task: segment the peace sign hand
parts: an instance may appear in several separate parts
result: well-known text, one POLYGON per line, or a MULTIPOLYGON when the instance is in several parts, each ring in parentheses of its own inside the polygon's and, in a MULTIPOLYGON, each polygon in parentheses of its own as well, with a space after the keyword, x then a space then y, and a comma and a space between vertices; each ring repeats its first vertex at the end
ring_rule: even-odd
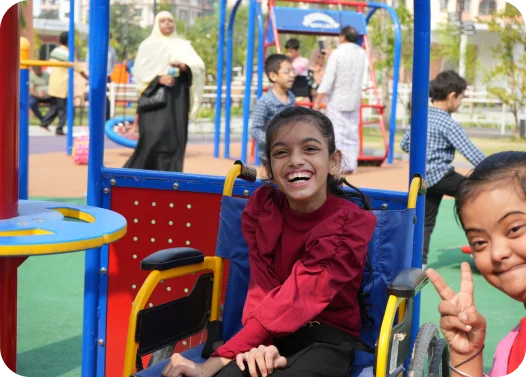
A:
POLYGON ((439 311, 441 315, 440 325, 443 333, 450 347, 452 353, 467 356, 471 355, 483 348, 486 334, 486 320, 476 309, 473 296, 474 291, 474 287, 470 265, 464 261, 461 266, 462 275, 460 292, 458 294, 450 288, 439 274, 433 268, 426 271, 427 275, 440 296, 443 300, 439 306, 439 311))

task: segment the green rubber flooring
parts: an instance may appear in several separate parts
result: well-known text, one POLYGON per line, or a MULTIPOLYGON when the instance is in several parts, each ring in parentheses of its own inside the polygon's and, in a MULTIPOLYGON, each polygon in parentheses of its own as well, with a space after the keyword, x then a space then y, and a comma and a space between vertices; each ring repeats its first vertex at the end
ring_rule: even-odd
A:
MULTIPOLYGON (((29 377, 80 377, 82 324, 84 257, 84 252, 61 255, 29 258, 19 269, 18 314, 18 374, 29 377)), ((487 284, 479 273, 474 272, 476 303, 481 313, 485 315, 488 321, 488 335, 485 351, 485 369, 491 368, 493 352, 497 344, 519 321, 525 315, 523 305, 508 298, 487 284)), ((444 200, 441 206, 435 232, 432 239, 429 266, 437 269, 452 287, 458 290, 460 279, 460 262, 472 259, 460 252, 460 247, 467 242, 453 215, 453 200, 444 200)), ((423 289, 422 300, 421 323, 430 321, 438 324, 439 318, 437 310, 439 299, 432 285, 423 289)), ((37 200, 47 200, 84 203, 84 199, 72 200, 62 200, 54 198, 31 198, 37 200)))

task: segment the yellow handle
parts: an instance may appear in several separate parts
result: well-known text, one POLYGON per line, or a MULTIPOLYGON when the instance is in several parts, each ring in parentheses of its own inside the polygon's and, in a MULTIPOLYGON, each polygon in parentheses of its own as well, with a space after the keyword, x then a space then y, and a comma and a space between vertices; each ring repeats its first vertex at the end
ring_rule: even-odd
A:
POLYGON ((51 61, 31 60, 27 60, 25 59, 20 61, 21 67, 25 67, 29 66, 34 67, 34 66, 49 67, 56 67, 71 68, 75 66, 75 63, 71 62, 51 61))
POLYGON ((420 175, 415 175, 411 182, 408 197, 408 203, 407 208, 412 209, 416 208, 417 198, 419 195, 424 196, 427 190, 425 182, 420 175))

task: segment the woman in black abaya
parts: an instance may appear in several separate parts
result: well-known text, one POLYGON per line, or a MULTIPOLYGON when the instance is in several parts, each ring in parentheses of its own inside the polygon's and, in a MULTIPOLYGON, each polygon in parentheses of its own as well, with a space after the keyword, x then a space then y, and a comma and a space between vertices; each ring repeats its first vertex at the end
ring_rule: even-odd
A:
POLYGON ((182 172, 187 141, 189 116, 196 116, 203 90, 205 70, 204 63, 187 40, 181 38, 176 34, 172 15, 168 12, 160 12, 155 19, 152 34, 140 44, 134 67, 134 75, 140 95, 150 98, 159 90, 165 90, 166 104, 138 109, 139 137, 136 149, 124 167, 128 168, 182 172))

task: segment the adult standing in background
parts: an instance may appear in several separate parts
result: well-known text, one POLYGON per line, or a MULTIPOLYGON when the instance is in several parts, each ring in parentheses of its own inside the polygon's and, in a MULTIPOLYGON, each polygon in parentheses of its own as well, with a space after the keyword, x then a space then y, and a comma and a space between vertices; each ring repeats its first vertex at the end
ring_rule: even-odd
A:
POLYGON ((367 55, 364 49, 358 45, 359 35, 354 27, 347 26, 342 28, 339 38, 340 45, 330 54, 321 83, 317 90, 317 95, 312 109, 319 110, 324 96, 328 97, 326 114, 333 123, 336 139, 336 146, 342 152, 344 173, 351 173, 356 171, 358 162, 359 146, 359 132, 358 134, 363 79, 366 71, 367 55))
MULTIPOLYGON (((52 67, 49 79, 48 93, 51 100, 51 105, 49 110, 42 120, 41 127, 48 130, 50 125, 58 115, 59 121, 56 131, 56 135, 65 135, 63 129, 66 122, 66 110, 68 91, 69 68, 61 67, 52 67)), ((68 32, 62 32, 59 38, 60 45, 53 50, 50 55, 50 61, 69 62, 68 36, 68 32)), ((88 81, 88 76, 78 65, 74 65, 74 70, 80 73, 88 81)))
POLYGON ((169 12, 163 11, 156 15, 151 35, 140 44, 133 69, 135 79, 139 93, 138 119, 139 129, 139 138, 136 150, 124 166, 128 168, 182 172, 187 141, 189 117, 196 117, 204 88, 205 68, 203 61, 196 52, 189 41, 182 38, 176 33, 173 16, 169 12), (158 94, 164 92, 165 99, 161 101, 156 100, 158 94), (150 103, 146 106, 141 107, 141 103, 150 103))

